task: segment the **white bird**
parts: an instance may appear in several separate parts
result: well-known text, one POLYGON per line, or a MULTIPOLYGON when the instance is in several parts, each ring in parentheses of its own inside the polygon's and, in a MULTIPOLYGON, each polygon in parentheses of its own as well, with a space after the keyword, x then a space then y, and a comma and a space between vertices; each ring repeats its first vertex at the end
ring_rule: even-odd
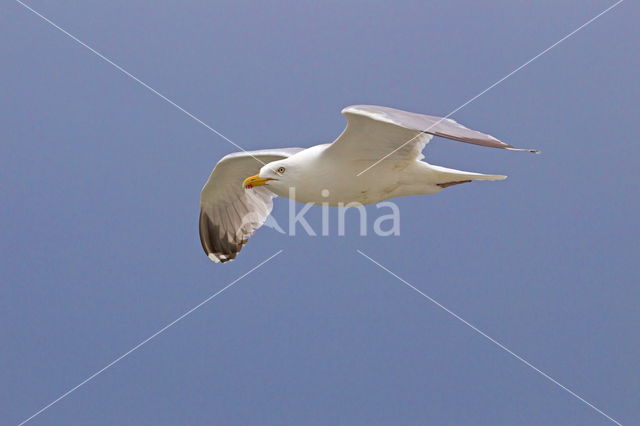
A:
POLYGON ((501 180, 507 177, 502 175, 490 175, 456 170, 428 164, 421 152, 434 135, 477 145, 538 153, 536 150, 516 148, 489 135, 465 127, 451 119, 418 114, 380 106, 357 105, 347 107, 341 111, 347 120, 347 127, 333 143, 318 145, 308 148, 284 148, 232 153, 222 158, 216 165, 201 192, 199 230, 202 246, 209 258, 215 262, 225 262, 235 258, 252 233, 264 223, 272 209, 272 198, 277 195, 294 199, 298 202, 335 205, 354 203, 369 204, 395 197, 438 193, 447 187, 477 180, 501 180))

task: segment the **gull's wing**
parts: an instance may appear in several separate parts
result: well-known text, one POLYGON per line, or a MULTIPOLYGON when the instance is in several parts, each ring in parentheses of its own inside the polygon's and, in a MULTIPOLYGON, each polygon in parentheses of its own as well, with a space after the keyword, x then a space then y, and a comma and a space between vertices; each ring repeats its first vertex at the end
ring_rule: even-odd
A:
POLYGON ((468 143, 490 147, 532 152, 539 152, 531 149, 520 149, 499 140, 492 136, 468 128, 451 119, 408 112, 387 107, 367 105, 357 105, 344 108, 341 113, 348 119, 347 127, 343 132, 330 146, 328 150, 340 155, 350 155, 359 159, 377 161, 387 156, 406 159, 417 160, 422 158, 421 151, 433 135, 468 143))
POLYGON ((213 262, 225 262, 235 258, 252 233, 264 223, 272 209, 272 198, 276 196, 264 187, 257 187, 248 192, 242 188, 242 183, 245 178, 258 173, 263 164, 286 158, 304 149, 302 148, 283 148, 233 153, 222 158, 216 165, 201 192, 199 228, 200 239, 205 252, 213 262))

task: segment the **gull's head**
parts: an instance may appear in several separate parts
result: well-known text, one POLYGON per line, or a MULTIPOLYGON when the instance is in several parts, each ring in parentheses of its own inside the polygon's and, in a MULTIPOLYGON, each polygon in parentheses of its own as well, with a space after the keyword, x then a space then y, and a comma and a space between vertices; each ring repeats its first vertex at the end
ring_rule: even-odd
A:
POLYGON ((286 159, 269 163, 262 167, 257 175, 247 177, 242 184, 245 189, 251 189, 258 186, 268 186, 270 190, 285 189, 294 185, 291 177, 293 173, 293 168, 288 160, 286 159))

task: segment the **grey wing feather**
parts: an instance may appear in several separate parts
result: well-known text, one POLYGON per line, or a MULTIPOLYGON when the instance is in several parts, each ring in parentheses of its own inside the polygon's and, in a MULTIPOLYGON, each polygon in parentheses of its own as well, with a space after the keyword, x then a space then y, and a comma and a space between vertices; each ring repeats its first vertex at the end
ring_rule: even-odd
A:
POLYGON ((344 108, 342 112, 348 120, 347 128, 334 144, 343 144, 347 141, 351 143, 355 140, 360 132, 360 139, 367 139, 367 133, 374 134, 385 132, 389 135, 380 144, 384 144, 389 154, 395 147, 405 151, 411 150, 414 156, 416 150, 421 150, 430 138, 423 138, 419 135, 433 135, 477 145, 536 153, 540 151, 532 149, 525 149, 517 148, 492 136, 466 127, 449 118, 444 118, 409 112, 387 107, 368 105, 355 105, 344 108), (388 128, 397 127, 395 134, 388 128), (404 135, 399 129, 405 129, 404 135))
POLYGON ((272 199, 274 195, 266 188, 258 187, 249 191, 242 188, 242 182, 246 177, 257 174, 264 164, 288 157, 303 150, 303 148, 282 148, 277 149, 232 153, 222 158, 216 165, 201 192, 200 201, 199 234, 203 249, 213 262, 226 262, 235 258, 249 238, 264 222, 272 210, 272 199))

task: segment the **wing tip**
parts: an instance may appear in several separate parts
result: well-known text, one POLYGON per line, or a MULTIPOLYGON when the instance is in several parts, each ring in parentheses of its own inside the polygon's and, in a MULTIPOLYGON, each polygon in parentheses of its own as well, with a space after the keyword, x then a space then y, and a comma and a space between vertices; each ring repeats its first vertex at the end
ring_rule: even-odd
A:
POLYGON ((522 148, 510 147, 505 147, 505 149, 513 151, 527 152, 535 154, 539 154, 543 153, 539 150, 535 149, 522 148))
POLYGON ((228 255, 222 254, 208 253, 208 258, 215 263, 223 263, 227 262, 232 261, 235 259, 235 255, 228 255))

